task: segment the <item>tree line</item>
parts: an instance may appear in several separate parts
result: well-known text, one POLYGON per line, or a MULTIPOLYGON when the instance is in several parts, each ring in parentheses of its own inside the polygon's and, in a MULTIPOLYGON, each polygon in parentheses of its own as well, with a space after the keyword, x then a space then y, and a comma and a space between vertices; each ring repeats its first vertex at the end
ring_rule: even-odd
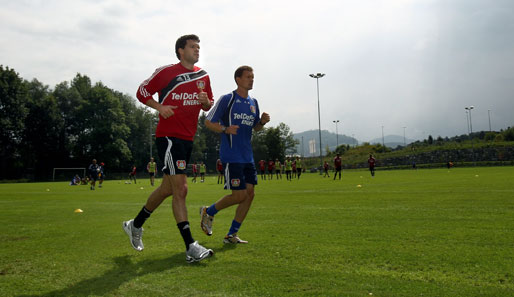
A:
MULTIPOLYGON (((153 133, 159 116, 155 111, 140 104, 131 96, 112 89, 100 82, 93 83, 89 77, 78 73, 72 80, 59 83, 53 89, 36 79, 29 81, 25 80, 13 69, 0 65, 0 180, 25 178, 31 180, 47 180, 51 177, 53 168, 87 167, 93 158, 105 163, 107 172, 128 172, 133 165, 143 171, 151 156, 157 156, 153 133)), ((288 126, 281 122, 277 127, 268 127, 254 134, 252 142, 256 159, 284 159, 286 154, 295 153, 296 142, 288 126)), ((206 128, 204 124, 206 113, 201 113, 192 155, 192 161, 203 162, 213 170, 219 154, 220 136, 206 128)))

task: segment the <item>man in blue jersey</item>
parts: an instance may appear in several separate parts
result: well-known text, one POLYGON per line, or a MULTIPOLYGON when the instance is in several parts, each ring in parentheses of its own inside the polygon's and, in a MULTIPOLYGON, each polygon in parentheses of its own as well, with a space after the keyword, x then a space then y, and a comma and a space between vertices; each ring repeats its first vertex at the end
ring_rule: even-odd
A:
POLYGON ((235 71, 234 78, 238 88, 230 94, 222 96, 208 114, 205 123, 208 129, 221 134, 220 158, 222 162, 225 174, 225 189, 231 190, 231 194, 225 196, 209 207, 205 206, 200 208, 201 222, 201 228, 208 236, 212 235, 212 224, 215 214, 219 211, 233 205, 238 204, 235 215, 228 233, 224 238, 224 242, 229 244, 248 243, 237 236, 238 231, 248 212, 254 197, 254 187, 257 183, 257 173, 254 162, 251 143, 252 131, 258 131, 263 129, 264 125, 270 121, 270 116, 264 111, 261 116, 257 100, 249 96, 248 92, 253 88, 254 75, 251 66, 241 66, 235 71))

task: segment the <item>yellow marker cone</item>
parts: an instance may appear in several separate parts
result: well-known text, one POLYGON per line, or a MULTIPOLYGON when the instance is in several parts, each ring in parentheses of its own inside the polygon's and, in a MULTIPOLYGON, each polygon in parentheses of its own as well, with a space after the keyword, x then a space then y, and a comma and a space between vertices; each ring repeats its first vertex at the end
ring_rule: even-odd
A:
POLYGON ((46 189, 46 191, 50 191, 50 189, 46 189))
POLYGON ((84 211, 80 209, 75 209, 74 212, 77 213, 81 213, 84 211))
POLYGON ((140 187, 141 190, 145 189, 143 188, 145 187, 140 187))
POLYGON ((362 187, 362 185, 358 184, 360 185, 357 185, 358 188, 362 187))

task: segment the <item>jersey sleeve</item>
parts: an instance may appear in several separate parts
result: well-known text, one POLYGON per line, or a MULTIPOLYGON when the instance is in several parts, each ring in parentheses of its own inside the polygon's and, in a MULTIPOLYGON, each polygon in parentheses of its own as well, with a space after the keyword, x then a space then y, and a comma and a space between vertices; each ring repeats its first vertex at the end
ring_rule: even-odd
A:
POLYGON ((230 97, 226 95, 220 97, 208 114, 206 119, 214 123, 220 122, 220 120, 225 112, 228 106, 228 102, 230 97))
POLYGON ((139 87, 136 94, 137 99, 142 103, 146 105, 146 102, 151 99, 153 100, 153 95, 163 88, 162 83, 161 75, 166 67, 162 67, 155 70, 151 77, 142 82, 139 87))

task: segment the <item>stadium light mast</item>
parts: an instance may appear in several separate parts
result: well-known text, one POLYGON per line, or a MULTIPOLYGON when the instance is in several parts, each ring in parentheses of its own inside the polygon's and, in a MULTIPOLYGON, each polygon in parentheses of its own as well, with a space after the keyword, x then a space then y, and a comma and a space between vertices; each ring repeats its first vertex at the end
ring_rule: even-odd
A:
POLYGON ((318 116, 319 132, 320 160, 320 165, 319 170, 321 176, 322 174, 323 163, 322 154, 322 150, 321 131, 320 112, 319 90, 319 78, 321 78, 326 75, 322 73, 319 73, 315 74, 309 74, 309 76, 316 79, 317 85, 317 94, 318 112, 318 116))
POLYGON ((404 146, 406 146, 406 142, 405 131, 406 127, 402 127, 403 129, 404 134, 403 132, 404 136, 403 134, 404 137, 404 146))
POLYGON ((469 111, 469 129, 471 135, 472 132, 472 119, 471 110, 474 109, 474 106, 468 106, 470 107, 465 107, 466 110, 469 111))
POLYGON ((466 113, 467 127, 467 131, 468 135, 470 133, 469 126, 469 113, 467 109, 465 112, 466 113))
POLYGON ((385 149, 384 133, 384 126, 381 126, 382 130, 382 141, 384 149, 385 149))
POLYGON ((471 139, 472 149, 472 157, 474 165, 475 167, 476 165, 474 153, 474 145, 472 135, 472 121, 471 110, 475 108, 472 105, 464 108, 469 112, 469 129, 470 133, 469 135, 471 139))
POLYGON ((335 123, 336 127, 336 150, 338 146, 338 123, 341 121, 337 120, 332 121, 335 123))
POLYGON ((489 132, 492 132, 491 125, 490 111, 492 110, 488 109, 488 114, 489 128, 489 132))

